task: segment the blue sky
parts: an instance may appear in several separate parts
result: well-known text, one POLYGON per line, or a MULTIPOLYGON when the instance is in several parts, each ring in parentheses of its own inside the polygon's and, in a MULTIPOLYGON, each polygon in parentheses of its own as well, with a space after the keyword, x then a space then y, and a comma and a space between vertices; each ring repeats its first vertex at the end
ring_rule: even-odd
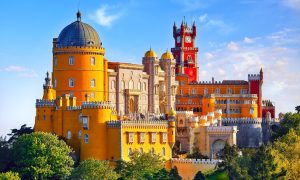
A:
POLYGON ((98 32, 106 50, 106 57, 111 61, 131 62, 141 64, 141 58, 150 46, 160 55, 167 49, 171 48, 174 43, 172 36, 172 28, 174 21, 179 25, 185 15, 186 21, 191 24, 194 20, 197 25, 197 45, 199 49, 198 63, 200 67, 200 80, 210 80, 213 75, 216 80, 231 79, 247 79, 247 73, 258 73, 261 66, 265 73, 263 97, 274 101, 277 108, 275 113, 294 111, 294 107, 300 104, 300 87, 299 83, 300 71, 300 0, 158 0, 119 0, 101 1, 97 0, 81 1, 62 0, 26 1, 9 0, 0 2, 0 15, 1 19, 0 32, 0 83, 0 135, 4 135, 13 128, 17 128, 25 123, 30 126, 34 125, 35 105, 35 99, 42 97, 42 85, 44 81, 45 71, 51 71, 52 47, 52 38, 57 37, 64 27, 74 21, 76 12, 79 8, 82 13, 82 20, 95 28, 98 32))

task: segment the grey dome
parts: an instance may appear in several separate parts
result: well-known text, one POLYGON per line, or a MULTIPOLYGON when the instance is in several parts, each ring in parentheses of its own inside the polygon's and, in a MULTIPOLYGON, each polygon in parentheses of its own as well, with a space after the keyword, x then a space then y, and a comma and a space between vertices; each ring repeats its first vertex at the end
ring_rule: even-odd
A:
POLYGON ((77 14, 77 21, 74 22, 64 28, 59 35, 58 39, 57 40, 56 47, 80 46, 87 47, 85 46, 97 47, 101 47, 102 43, 101 42, 98 34, 94 28, 93 28, 89 25, 85 23, 81 22, 81 15, 79 11, 77 14))

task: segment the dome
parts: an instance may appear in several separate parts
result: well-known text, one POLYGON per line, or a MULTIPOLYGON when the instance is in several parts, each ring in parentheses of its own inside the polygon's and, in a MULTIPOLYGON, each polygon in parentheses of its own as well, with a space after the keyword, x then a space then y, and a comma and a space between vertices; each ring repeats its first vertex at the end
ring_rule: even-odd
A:
POLYGON ((77 21, 74 22, 67 26, 61 31, 59 35, 56 43, 56 47, 61 47, 76 46, 80 46, 87 47, 85 46, 97 47, 101 47, 102 43, 101 42, 98 34, 94 28, 89 25, 85 23, 81 22, 81 13, 77 11, 77 21))
POLYGON ((169 51, 167 50, 161 57, 161 59, 174 59, 173 54, 169 51))
POLYGON ((174 116, 175 118, 176 114, 176 111, 172 108, 171 108, 168 114, 168 116, 174 116))
POLYGON ((157 57, 156 53, 150 48, 150 50, 145 53, 145 57, 157 57))

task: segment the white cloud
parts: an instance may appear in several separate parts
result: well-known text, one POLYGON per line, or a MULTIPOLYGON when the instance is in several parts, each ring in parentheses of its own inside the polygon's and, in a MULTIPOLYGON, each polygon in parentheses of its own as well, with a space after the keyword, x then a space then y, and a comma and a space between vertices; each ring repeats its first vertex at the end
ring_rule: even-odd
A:
POLYGON ((0 72, 4 72, 13 73, 17 74, 18 77, 27 78, 34 78, 38 77, 38 74, 33 70, 29 69, 25 67, 13 65, 11 65, 9 66, 4 68, 0 70, 0 72))
POLYGON ((213 28, 217 30, 220 34, 227 34, 233 32, 235 28, 231 25, 226 24, 224 21, 216 19, 209 19, 211 20, 207 20, 207 22, 204 26, 208 28, 213 28))
POLYGON ((202 23, 206 21, 207 17, 207 14, 204 14, 199 17, 199 21, 202 23))
POLYGON ((239 47, 235 42, 231 41, 227 46, 228 49, 232 51, 239 51, 240 48, 239 47))
POLYGON ((104 5, 100 7, 95 13, 90 16, 92 20, 93 20, 97 23, 102 26, 107 26, 107 27, 111 26, 113 22, 120 18, 122 13, 121 12, 115 13, 111 12, 116 9, 116 7, 106 6, 108 5, 104 5))
POLYGON ((211 53, 207 52, 208 53, 205 53, 204 57, 205 55, 205 60, 209 60, 213 59, 214 55, 211 53))
POLYGON ((244 43, 251 43, 255 42, 255 40, 247 37, 244 38, 244 43))
POLYGON ((282 0, 282 1, 284 5, 293 9, 300 10, 300 0, 282 0))

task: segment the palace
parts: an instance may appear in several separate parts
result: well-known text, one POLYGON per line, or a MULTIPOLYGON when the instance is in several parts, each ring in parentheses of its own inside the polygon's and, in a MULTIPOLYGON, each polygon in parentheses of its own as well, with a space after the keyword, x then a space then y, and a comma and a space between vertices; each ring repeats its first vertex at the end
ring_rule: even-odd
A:
POLYGON ((185 171, 184 164, 190 163, 189 165, 194 168, 193 173, 198 168, 211 169, 219 160, 186 161, 172 158, 172 149, 175 144, 179 145, 183 151, 191 152, 197 148, 203 154, 213 158, 218 158, 218 154, 226 142, 232 145, 237 144, 243 147, 256 147, 260 145, 262 140, 262 124, 264 116, 274 116, 275 108, 270 101, 262 101, 262 95, 263 71, 255 75, 248 75, 248 81, 242 80, 231 80, 215 81, 213 77, 211 82, 198 81, 199 70, 197 60, 198 48, 195 47, 196 29, 195 22, 191 28, 184 21, 178 29, 174 22, 173 31, 173 36, 175 40, 175 47, 162 54, 160 59, 151 48, 147 51, 142 59, 142 64, 111 62, 104 57, 105 51, 100 38, 95 29, 81 20, 81 13, 77 12, 77 20, 65 27, 60 33, 58 37, 53 39, 53 65, 51 75, 47 72, 43 89, 43 98, 36 101, 35 131, 41 131, 53 133, 66 139, 66 141, 73 149, 77 158, 81 160, 92 158, 110 161, 113 166, 117 160, 128 160, 133 151, 157 153, 162 156, 166 162, 165 167, 169 169, 174 166, 178 167, 180 173, 184 174, 188 177, 193 177, 185 171))

